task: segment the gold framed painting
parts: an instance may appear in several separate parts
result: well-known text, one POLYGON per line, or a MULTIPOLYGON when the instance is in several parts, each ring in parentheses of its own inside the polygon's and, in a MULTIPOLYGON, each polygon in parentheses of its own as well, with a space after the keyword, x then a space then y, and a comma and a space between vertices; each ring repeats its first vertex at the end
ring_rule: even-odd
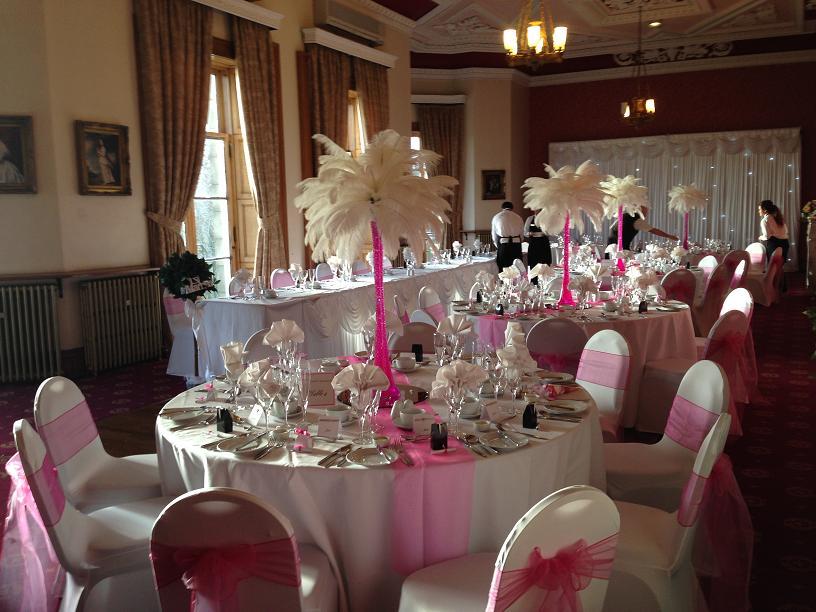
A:
POLYGON ((506 196, 505 191, 505 170, 482 170, 482 200, 504 200, 506 196))
POLYGON ((0 194, 36 193, 36 175, 33 139, 33 125, 31 116, 0 115, 0 194))
POLYGON ((80 195, 131 195, 129 159, 128 127, 120 125, 80 121, 75 121, 75 132, 79 191, 80 195))

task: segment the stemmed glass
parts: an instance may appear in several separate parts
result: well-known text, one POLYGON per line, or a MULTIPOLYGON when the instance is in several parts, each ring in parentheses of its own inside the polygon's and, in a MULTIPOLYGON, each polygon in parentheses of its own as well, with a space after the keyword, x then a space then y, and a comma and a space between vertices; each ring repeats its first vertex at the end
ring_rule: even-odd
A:
POLYGON ((444 334, 437 332, 434 335, 434 346, 437 359, 437 363, 440 367, 444 365, 446 348, 447 342, 444 334))
POLYGON ((311 372, 307 364, 305 368, 300 368, 296 373, 296 379, 299 386, 299 394, 302 406, 302 414, 296 425, 297 427, 304 428, 307 424, 307 417, 306 419, 309 401, 309 393, 311 378, 311 372))
POLYGON ((374 358, 374 334, 368 330, 364 329, 362 333, 364 345, 368 356, 367 357, 366 363, 372 363, 374 358))
POLYGON ((310 288, 314 289, 315 285, 316 272, 315 268, 311 268, 307 271, 308 277, 308 283, 310 288))
POLYGON ((359 416, 361 423, 360 435, 351 441, 355 444, 362 445, 367 445, 373 443, 372 424, 375 407, 373 410, 371 406, 378 406, 381 395, 379 389, 376 393, 366 392, 354 392, 352 397, 356 407, 356 412, 359 416), (365 400, 368 395, 368 401, 365 400))
POLYGON ((515 367, 505 368, 503 373, 509 388, 512 394, 512 412, 511 416, 515 417, 518 413, 517 408, 517 396, 520 392, 522 388, 522 373, 520 369, 515 367))

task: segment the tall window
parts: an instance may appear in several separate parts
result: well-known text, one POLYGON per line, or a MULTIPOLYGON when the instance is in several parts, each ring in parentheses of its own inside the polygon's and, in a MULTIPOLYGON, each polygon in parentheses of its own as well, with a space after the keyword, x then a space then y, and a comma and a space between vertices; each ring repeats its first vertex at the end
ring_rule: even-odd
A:
POLYGON ((353 91, 349 91, 348 98, 348 142, 347 149, 352 155, 355 159, 365 152, 367 143, 364 120, 361 103, 357 92, 353 91))
POLYGON ((238 213, 239 186, 245 182, 246 168, 242 149, 241 130, 238 114, 236 72, 233 64, 214 58, 210 81, 209 101, 203 159, 193 204, 185 220, 184 233, 187 247, 212 264, 220 294, 225 293, 233 271, 241 265, 239 248, 240 242, 237 225, 238 213))

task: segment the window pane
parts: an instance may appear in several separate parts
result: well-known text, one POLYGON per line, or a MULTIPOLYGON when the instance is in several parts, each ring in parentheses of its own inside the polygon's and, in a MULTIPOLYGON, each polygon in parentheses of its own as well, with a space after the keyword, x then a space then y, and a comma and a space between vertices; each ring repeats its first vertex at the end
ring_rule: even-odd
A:
POLYGON ((218 281, 216 288, 219 296, 226 296, 231 278, 230 260, 227 258, 225 259, 211 259, 206 261, 212 266, 212 271, 214 275, 214 281, 218 281))
POLYGON ((215 74, 211 74, 210 79, 210 88, 209 95, 208 112, 205 131, 210 132, 220 132, 218 118, 218 102, 216 76, 215 74))
POLYGON ((196 198, 195 203, 197 254, 206 259, 211 259, 224 257, 229 258, 231 254, 230 249, 230 231, 227 207, 227 201, 223 199, 203 200, 196 198))
POLYGON ((209 138, 205 140, 204 151, 201 170, 195 196, 200 198, 204 197, 227 198, 225 141, 215 138, 209 138))
POLYGON ((414 150, 419 150, 421 149, 420 138, 419 136, 411 136, 410 139, 410 148, 414 150))

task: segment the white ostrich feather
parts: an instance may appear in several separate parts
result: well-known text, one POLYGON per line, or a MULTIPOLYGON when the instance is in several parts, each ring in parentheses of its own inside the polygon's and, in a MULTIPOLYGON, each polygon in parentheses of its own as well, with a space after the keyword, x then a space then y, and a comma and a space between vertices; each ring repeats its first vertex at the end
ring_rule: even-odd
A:
POLYGON ((624 213, 642 216, 642 208, 649 206, 648 195, 648 190, 645 186, 639 185, 640 179, 630 175, 621 178, 610 175, 605 180, 600 182, 599 187, 604 193, 603 201, 606 211, 606 218, 617 218, 618 207, 622 207, 624 213))
POLYGON ((294 204, 304 212, 307 221, 306 242, 313 248, 313 257, 317 261, 335 252, 346 261, 353 261, 371 238, 370 221, 376 221, 382 238, 385 256, 393 259, 398 254, 400 237, 405 239, 416 253, 424 250, 426 232, 430 230, 437 236, 442 236, 450 205, 445 198, 459 182, 454 178, 442 175, 425 178, 411 174, 412 170, 422 165, 435 166, 441 157, 430 150, 411 150, 409 139, 390 129, 376 135, 365 152, 357 160, 325 136, 317 134, 313 137, 326 148, 329 153, 320 157, 318 176, 304 180, 298 186, 300 192, 294 204))
POLYGON ((678 184, 668 192, 669 201, 668 205, 670 209, 680 213, 686 213, 696 209, 701 209, 705 207, 707 203, 707 194, 697 188, 696 184, 693 183, 689 185, 678 184))
POLYGON ((562 231, 568 213, 570 217, 570 225, 580 232, 584 230, 583 212, 589 217, 596 229, 600 229, 604 212, 603 193, 598 186, 602 177, 597 166, 588 159, 576 169, 570 166, 565 166, 557 170, 548 165, 544 165, 550 178, 530 177, 523 183, 527 191, 524 196, 525 207, 536 212, 535 223, 546 232, 556 234, 562 231))

